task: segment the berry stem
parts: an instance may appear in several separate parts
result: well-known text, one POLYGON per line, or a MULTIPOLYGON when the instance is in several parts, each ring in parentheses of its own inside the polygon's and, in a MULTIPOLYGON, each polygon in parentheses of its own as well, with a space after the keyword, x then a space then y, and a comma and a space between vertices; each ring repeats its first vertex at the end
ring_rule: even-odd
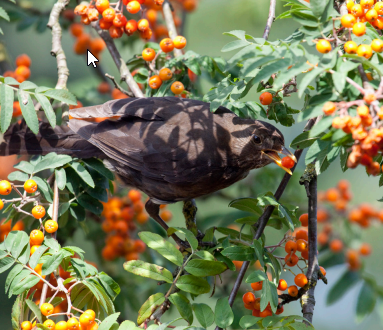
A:
MULTIPOLYGON (((172 13, 171 5, 170 4, 168 0, 164 0, 162 7, 163 11, 163 14, 167 28, 169 32, 169 37, 173 40, 175 39, 174 38, 178 36, 172 13)), ((175 57, 182 56, 182 52, 180 49, 174 48, 174 55, 175 57)), ((271 1, 275 1, 277 0, 273 0, 271 1)))

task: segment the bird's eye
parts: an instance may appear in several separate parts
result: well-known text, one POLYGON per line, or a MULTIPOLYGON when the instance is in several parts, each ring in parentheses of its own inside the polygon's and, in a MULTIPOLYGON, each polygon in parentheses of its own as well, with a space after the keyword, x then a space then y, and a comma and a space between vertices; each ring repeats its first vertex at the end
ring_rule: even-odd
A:
POLYGON ((253 135, 253 140, 256 144, 260 144, 262 142, 260 137, 256 135, 253 135))

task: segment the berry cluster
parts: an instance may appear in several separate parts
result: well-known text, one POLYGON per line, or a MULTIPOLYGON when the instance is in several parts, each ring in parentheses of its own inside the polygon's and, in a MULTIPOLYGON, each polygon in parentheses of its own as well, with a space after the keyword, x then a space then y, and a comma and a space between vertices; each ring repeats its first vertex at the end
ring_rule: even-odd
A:
POLYGON ((74 46, 74 52, 79 55, 87 53, 88 48, 95 57, 99 59, 102 51, 104 50, 106 46, 104 41, 100 38, 91 38, 93 37, 85 32, 83 26, 79 23, 72 23, 70 27, 70 32, 76 39, 74 46))
MULTIPOLYGON (((126 261, 139 259, 139 254, 145 252, 146 246, 141 240, 132 238, 136 227, 135 222, 141 225, 145 224, 149 219, 149 215, 145 212, 141 194, 138 190, 131 189, 126 197, 122 198, 116 197, 110 198, 107 203, 104 203, 104 210, 102 214, 105 218, 102 224, 102 229, 107 235, 106 244, 102 251, 102 255, 103 259, 110 261, 115 259, 120 256, 125 257, 126 261)), ((160 214, 164 221, 169 221, 172 216, 171 212, 167 210, 162 210, 160 214)), ((161 206, 162 209, 165 207, 161 206)))
POLYGON ((340 116, 334 116, 332 123, 333 128, 343 130, 346 134, 351 134, 354 141, 351 152, 348 158, 347 165, 350 168, 355 168, 360 164, 366 167, 367 173, 374 176, 381 174, 381 168, 379 163, 373 159, 378 153, 383 151, 383 129, 379 124, 379 120, 383 118, 383 108, 379 108, 376 93, 364 94, 363 100, 358 100, 350 102, 341 102, 337 103, 331 102, 326 102, 323 107, 323 113, 327 116, 339 114, 340 116), (356 116, 351 117, 347 109, 356 106, 356 116))
MULTIPOLYGON (((363 36, 366 32, 366 21, 379 30, 383 30, 383 3, 372 0, 361 0, 359 4, 357 4, 352 0, 347 0, 347 8, 349 13, 344 15, 340 18, 342 27, 350 30, 357 37, 363 36)), ((379 39, 374 39, 370 45, 366 44, 362 44, 358 45, 355 41, 349 40, 344 45, 344 51, 349 54, 356 54, 365 58, 368 59, 373 55, 373 51, 379 53, 383 51, 383 41, 379 39)), ((316 46, 319 53, 327 53, 331 51, 332 47, 330 41, 333 40, 319 39, 316 46)))
POLYGON ((30 77, 31 73, 30 68, 31 64, 31 60, 29 56, 25 54, 20 54, 16 59, 15 63, 16 67, 15 71, 5 71, 3 75, 5 77, 11 77, 18 81, 20 83, 24 82, 26 80, 30 77))
POLYGON ((343 240, 338 229, 339 227, 337 223, 340 217, 347 215, 349 222, 364 228, 368 228, 374 218, 383 223, 383 211, 376 211, 370 204, 362 204, 354 208, 348 208, 348 204, 352 198, 349 188, 349 183, 345 180, 340 180, 335 188, 331 188, 324 192, 318 193, 318 198, 321 203, 326 203, 332 207, 336 213, 330 216, 330 211, 324 208, 318 209, 318 213, 317 217, 320 228, 317 239, 319 245, 323 248, 328 247, 332 252, 337 254, 344 253, 348 265, 350 270, 359 270, 362 264, 359 256, 366 256, 370 255, 372 251, 371 247, 368 243, 358 242, 354 242, 347 236, 347 240, 343 240))

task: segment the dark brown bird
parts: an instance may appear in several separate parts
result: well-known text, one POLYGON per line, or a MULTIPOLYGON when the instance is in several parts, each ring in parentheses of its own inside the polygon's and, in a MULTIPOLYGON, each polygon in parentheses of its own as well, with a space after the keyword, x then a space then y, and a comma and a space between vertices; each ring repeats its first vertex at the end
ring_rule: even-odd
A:
MULTIPOLYGON (((53 151, 62 154, 67 154, 81 158, 97 157, 103 159, 105 165, 117 174, 128 184, 146 193, 151 198, 146 207, 149 214, 160 223, 158 212, 159 204, 164 204, 190 200, 211 193, 229 186, 247 176, 250 170, 262 167, 274 162, 283 168, 278 152, 295 160, 294 155, 284 147, 284 138, 281 132, 272 125, 265 122, 240 118, 226 108, 221 107, 214 113, 209 112, 210 104, 201 101, 170 97, 162 98, 132 98, 110 101, 102 105, 88 107, 71 110, 70 114, 74 119, 69 120, 69 127, 50 128, 46 123, 40 124, 40 133, 36 136, 23 125, 14 125, 4 136, 5 141, 0 146, 0 155, 17 154, 46 154, 53 151), (96 123, 78 119, 85 119, 93 117, 110 117, 119 118, 96 123)), ((284 169, 291 174, 290 170, 284 169)))

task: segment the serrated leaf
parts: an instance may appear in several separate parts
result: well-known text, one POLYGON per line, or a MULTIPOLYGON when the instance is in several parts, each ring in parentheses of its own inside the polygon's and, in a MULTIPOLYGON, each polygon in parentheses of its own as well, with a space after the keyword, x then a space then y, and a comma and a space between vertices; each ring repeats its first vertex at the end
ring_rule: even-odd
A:
POLYGON ((37 284, 40 280, 40 278, 36 276, 31 274, 32 275, 29 275, 20 282, 15 286, 12 289, 12 293, 16 295, 22 293, 37 284))
POLYGON ((42 322, 42 316, 41 312, 39 308, 36 304, 36 303, 28 299, 25 300, 25 301, 29 308, 34 314, 39 322, 42 322))
POLYGON ((34 134, 38 134, 39 128, 39 124, 37 115, 34 106, 32 99, 29 93, 24 92, 23 90, 19 90, 18 94, 18 98, 23 117, 24 118, 26 123, 31 130, 34 134))
POLYGON ((59 89, 50 89, 45 92, 44 95, 60 101, 68 104, 69 105, 77 105, 77 101, 74 95, 68 91, 67 90, 59 89))
POLYGON ((56 115, 51 104, 46 96, 42 95, 43 94, 36 93, 34 95, 39 103, 40 103, 49 122, 52 127, 55 127, 56 125, 56 115))
POLYGON ((125 270, 134 274, 137 275, 153 279, 159 281, 164 281, 168 283, 173 283, 173 278, 172 273, 165 268, 139 260, 130 260, 132 261, 125 262, 123 266, 125 270))
POLYGON ((1 130, 4 134, 8 128, 11 122, 12 117, 13 113, 13 108, 14 92, 12 88, 11 87, 4 84, 0 84, 0 107, 1 105, 0 116, 1 130))

